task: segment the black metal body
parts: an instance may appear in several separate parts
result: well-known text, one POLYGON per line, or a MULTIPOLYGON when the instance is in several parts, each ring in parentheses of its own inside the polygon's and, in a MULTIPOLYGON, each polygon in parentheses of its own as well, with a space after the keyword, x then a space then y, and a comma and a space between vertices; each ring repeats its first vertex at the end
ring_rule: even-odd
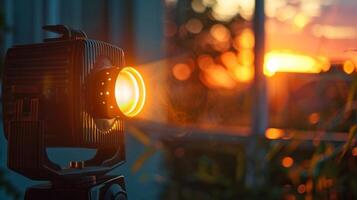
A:
MULTIPOLYGON (((82 193, 100 184, 106 184, 105 180, 109 181, 113 177, 105 178, 105 174, 125 161, 124 130, 124 125, 122 117, 108 118, 98 118, 90 112, 90 101, 87 94, 89 89, 88 78, 97 72, 108 67, 120 69, 124 66, 124 54, 121 49, 104 42, 87 39, 85 33, 71 29, 62 25, 46 26, 43 29, 61 34, 60 38, 45 39, 44 43, 14 46, 8 50, 6 55, 2 88, 3 102, 3 110, 5 135, 8 141, 8 167, 13 170, 33 180, 49 180, 53 183, 63 180, 79 180, 85 177, 102 177, 100 182, 95 182, 80 189, 74 187, 68 189, 82 193), (80 147, 97 149, 97 153, 92 159, 84 161, 82 167, 60 167, 48 158, 46 151, 48 147, 80 147)), ((40 190, 44 195, 55 194, 59 191, 67 191, 68 188, 58 187, 38 190, 33 188, 27 192, 26 199, 35 199, 31 195, 37 196, 40 190)))

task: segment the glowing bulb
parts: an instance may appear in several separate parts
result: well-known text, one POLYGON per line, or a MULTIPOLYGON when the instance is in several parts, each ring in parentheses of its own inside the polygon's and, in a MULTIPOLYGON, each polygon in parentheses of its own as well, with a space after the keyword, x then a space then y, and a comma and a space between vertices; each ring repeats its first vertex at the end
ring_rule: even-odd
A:
POLYGON ((119 73, 116 80, 115 87, 115 94, 116 102, 121 112, 125 115, 129 117, 133 117, 137 115, 142 109, 144 105, 146 96, 146 90, 144 82, 142 77, 138 71, 131 67, 124 67, 119 73))

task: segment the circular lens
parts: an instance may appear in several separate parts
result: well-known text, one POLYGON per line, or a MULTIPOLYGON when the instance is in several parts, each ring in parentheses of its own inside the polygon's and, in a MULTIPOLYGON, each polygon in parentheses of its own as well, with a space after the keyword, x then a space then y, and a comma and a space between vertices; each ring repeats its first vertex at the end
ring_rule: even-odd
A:
POLYGON ((131 67, 124 67, 119 73, 116 80, 115 85, 115 96, 116 102, 120 110, 125 116, 129 117, 133 117, 137 115, 142 109, 144 105, 146 96, 146 91, 145 84, 141 75, 138 71, 131 67))

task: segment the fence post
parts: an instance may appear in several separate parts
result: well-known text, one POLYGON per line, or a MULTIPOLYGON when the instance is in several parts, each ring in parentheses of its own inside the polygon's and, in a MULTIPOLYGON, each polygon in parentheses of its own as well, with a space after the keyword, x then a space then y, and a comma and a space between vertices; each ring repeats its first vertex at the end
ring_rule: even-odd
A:
POLYGON ((253 96, 252 113, 253 111, 251 126, 251 133, 250 138, 247 145, 247 152, 246 156, 247 162, 247 168, 246 185, 249 187, 256 187, 264 183, 265 153, 265 147, 261 146, 259 142, 259 139, 264 137, 265 131, 267 127, 268 117, 267 95, 266 78, 264 74, 265 37, 265 21, 264 4, 264 0, 255 0, 255 10, 253 24, 254 34, 255 38, 254 55, 254 65, 255 69, 253 85, 253 96))

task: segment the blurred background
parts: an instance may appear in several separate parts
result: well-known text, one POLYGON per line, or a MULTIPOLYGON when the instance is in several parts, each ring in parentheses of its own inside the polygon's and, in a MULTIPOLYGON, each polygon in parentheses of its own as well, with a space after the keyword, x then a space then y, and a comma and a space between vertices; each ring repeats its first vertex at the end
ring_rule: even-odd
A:
MULTIPOLYGON (((356 115, 357 65, 357 0, 264 0, 256 0, 223 0, 101 0, 0 0, 0 39, 2 60, 7 49, 13 45, 40 42, 46 37, 54 36, 43 31, 42 26, 46 24, 62 24, 85 31, 89 38, 108 42, 125 49, 127 65, 134 66, 142 73, 147 84, 148 99, 143 111, 138 118, 128 121, 126 125, 126 140, 127 162, 111 173, 125 175, 129 199, 262 199, 333 199, 357 199, 357 149, 355 141, 357 119, 356 115)), ((6 140, 1 132, 0 137, 0 199, 11 199, 22 198, 26 187, 37 183, 6 169, 6 140)), ((60 163, 79 158, 87 158, 94 154, 89 150, 70 149, 65 153, 56 149, 49 149, 50 158, 60 163)))

